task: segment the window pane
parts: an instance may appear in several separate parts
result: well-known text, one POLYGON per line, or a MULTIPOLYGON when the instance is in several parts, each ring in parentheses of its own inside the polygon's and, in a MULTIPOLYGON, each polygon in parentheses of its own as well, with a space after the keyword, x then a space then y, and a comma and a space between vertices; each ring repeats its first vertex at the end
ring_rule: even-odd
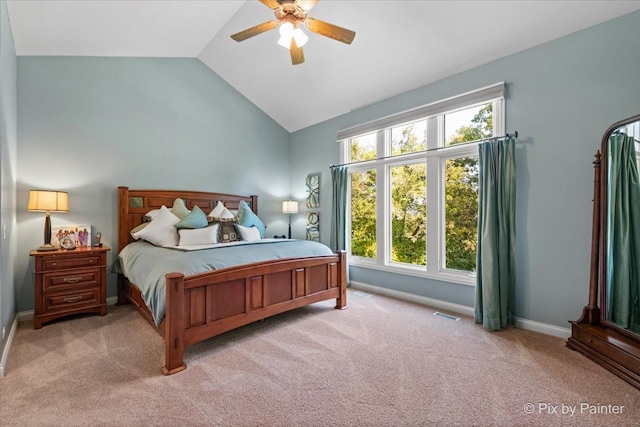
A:
POLYGON ((352 255, 361 257, 372 258, 376 257, 376 170, 370 170, 364 172, 351 174, 351 251, 352 255))
POLYGON ((445 175, 445 225, 446 243, 445 268, 467 271, 474 271, 476 267, 476 256, 478 209, 478 156, 446 160, 445 175))
POLYGON ((391 129, 391 134, 392 144, 391 151, 392 155, 397 155, 426 150, 426 121, 420 121, 391 129))
POLYGON ((419 164, 405 165, 391 168, 391 195, 392 199, 391 226, 392 241, 391 246, 391 261, 426 266, 426 163, 419 164))
POLYGON ((372 160, 376 158, 377 150, 376 133, 369 134, 350 139, 350 146, 351 160, 352 162, 368 160, 372 160))
POLYGON ((489 138, 493 136, 493 119, 492 102, 488 104, 474 107, 445 115, 445 146, 447 146, 489 138))

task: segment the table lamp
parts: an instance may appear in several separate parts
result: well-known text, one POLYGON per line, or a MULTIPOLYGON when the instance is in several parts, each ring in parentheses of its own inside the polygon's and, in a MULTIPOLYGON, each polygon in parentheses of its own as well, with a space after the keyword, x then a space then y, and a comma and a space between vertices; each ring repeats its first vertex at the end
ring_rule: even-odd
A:
POLYGON ((283 201, 282 208, 282 212, 289 215, 288 232, 288 238, 291 239, 291 215, 293 214, 297 214, 298 212, 298 201, 288 200, 287 201, 283 201))
POLYGON ((68 193, 66 192, 51 191, 45 190, 30 190, 29 196, 28 211, 35 212, 46 212, 44 231, 44 244, 36 249, 39 251, 50 251, 59 249, 55 246, 51 245, 51 229, 50 212, 69 212, 68 201, 68 193))

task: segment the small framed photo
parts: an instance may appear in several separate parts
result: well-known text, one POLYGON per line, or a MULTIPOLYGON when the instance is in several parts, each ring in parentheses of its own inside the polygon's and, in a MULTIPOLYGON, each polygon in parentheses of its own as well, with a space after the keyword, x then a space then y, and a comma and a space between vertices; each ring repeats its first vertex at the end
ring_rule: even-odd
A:
POLYGON ((58 247, 61 247, 64 240, 66 242, 73 241, 75 247, 84 247, 91 246, 91 225, 67 225, 69 226, 52 227, 51 244, 58 247))

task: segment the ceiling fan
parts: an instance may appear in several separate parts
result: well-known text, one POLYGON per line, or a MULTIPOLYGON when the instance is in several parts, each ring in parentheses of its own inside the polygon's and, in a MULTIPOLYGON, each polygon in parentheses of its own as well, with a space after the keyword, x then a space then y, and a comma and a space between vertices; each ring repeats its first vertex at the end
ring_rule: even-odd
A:
POLYGON ((305 27, 310 31, 350 45, 355 36, 355 32, 314 18, 308 17, 307 13, 319 0, 258 0, 275 11, 276 20, 268 21, 232 35, 232 39, 239 42, 280 26, 280 36, 279 44, 289 49, 293 66, 304 62, 304 55, 302 47, 308 39, 300 27, 305 27))

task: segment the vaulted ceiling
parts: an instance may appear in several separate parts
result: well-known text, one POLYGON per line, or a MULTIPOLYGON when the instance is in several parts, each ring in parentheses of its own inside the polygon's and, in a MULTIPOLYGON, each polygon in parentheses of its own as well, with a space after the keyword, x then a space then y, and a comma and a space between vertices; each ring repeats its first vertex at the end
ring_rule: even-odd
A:
POLYGON ((530 1, 524 0, 502 1, 414 1, 321 0, 310 10, 309 16, 354 30, 357 35, 350 46, 308 31, 309 41, 304 47, 306 62, 292 66, 288 50, 278 45, 278 30, 272 30, 239 43, 232 40, 230 35, 274 18, 273 11, 257 0, 55 0, 7 0, 7 7, 17 55, 147 57, 188 57, 200 60, 286 129, 292 132, 375 102, 640 9, 640 1, 530 1))

